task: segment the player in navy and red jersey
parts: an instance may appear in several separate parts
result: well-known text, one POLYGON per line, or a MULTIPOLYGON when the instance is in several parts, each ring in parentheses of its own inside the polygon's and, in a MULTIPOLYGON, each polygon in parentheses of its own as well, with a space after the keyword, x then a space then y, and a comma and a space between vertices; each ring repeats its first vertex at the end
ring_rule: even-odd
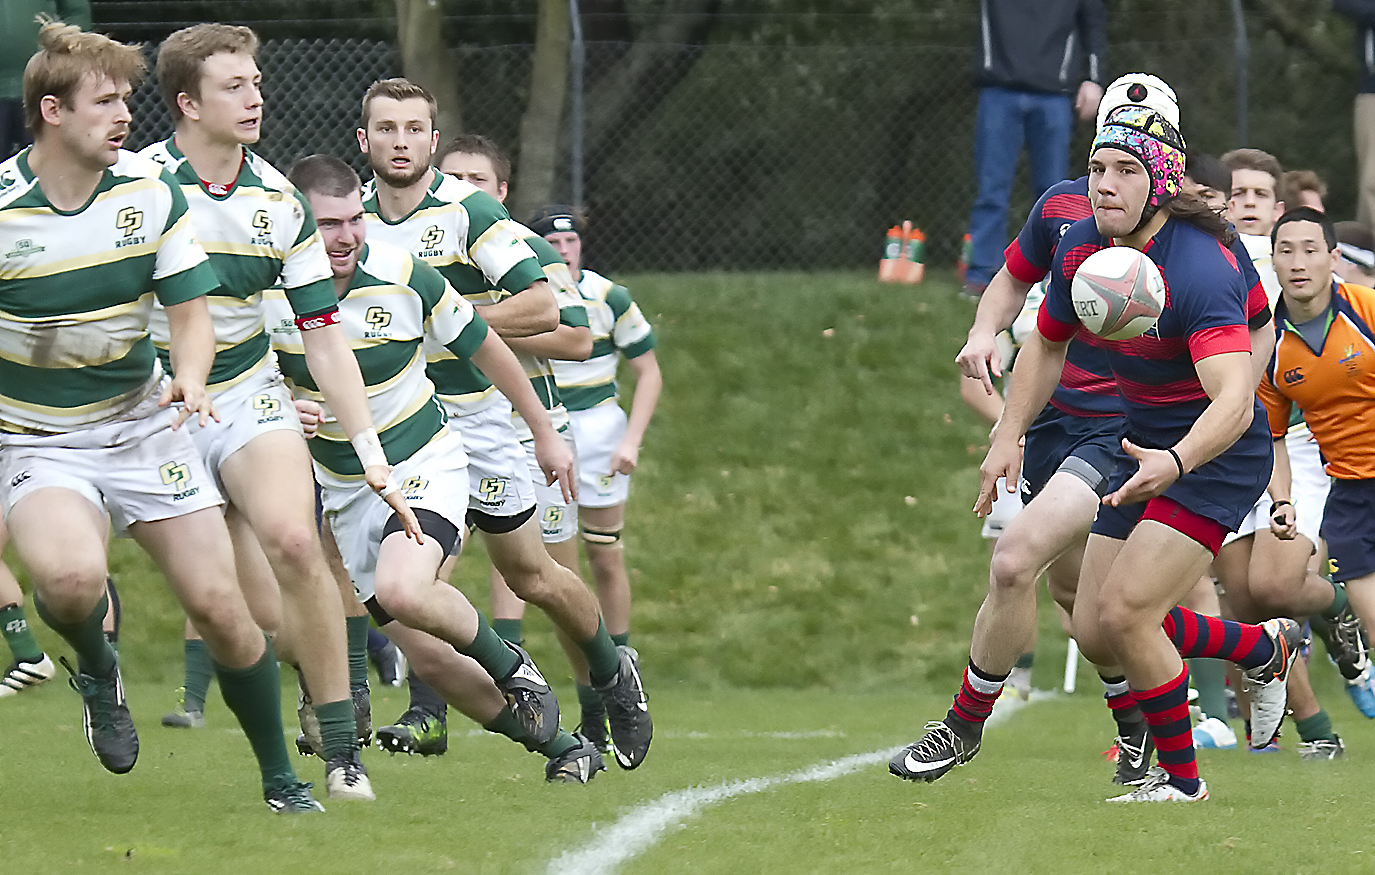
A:
POLYGON ((1207 788, 1197 775, 1187 707, 1187 674, 1180 655, 1227 658, 1243 666, 1254 689, 1252 743, 1261 748, 1272 739, 1283 712, 1285 677, 1303 634, 1295 622, 1282 618, 1257 626, 1204 617, 1177 605, 1206 569, 1226 533, 1236 527, 1268 483, 1271 461, 1263 414, 1255 397, 1249 319, 1257 305, 1229 245, 1235 232, 1197 197, 1181 194, 1184 165, 1183 141, 1173 126, 1151 110, 1125 106, 1112 112, 1091 149, 1089 186, 1095 215, 1072 226, 1060 240, 1036 334, 1026 344, 1013 394, 985 461, 981 507, 999 474, 1016 474, 1020 464, 1017 442, 1055 386, 1070 339, 1083 333, 1069 293, 1075 272, 1090 254, 1111 245, 1126 245, 1144 251, 1159 267, 1167 287, 1164 311, 1156 325, 1140 337, 1118 342, 1100 341, 1119 388, 1126 421, 1116 466, 1086 546, 1073 623, 1079 647, 1096 663, 1121 663, 1133 698, 1144 713, 1164 770, 1119 801, 1195 801, 1207 798, 1207 788))
MULTIPOLYGON (((954 703, 944 720, 927 724, 927 733, 892 759, 889 771, 902 778, 931 781, 969 760, 979 749, 982 728, 1018 656, 1035 638, 1037 581, 1044 568, 1052 595, 1068 613, 1073 609, 1084 545, 1114 465, 1123 418, 1117 387, 1104 349, 1091 334, 1069 343, 1066 362, 1053 396, 1027 432, 1021 488, 1024 502, 1037 508, 1007 525, 994 550, 988 594, 975 621, 969 664, 954 703)), ((980 379, 991 394, 989 371, 999 372, 994 335, 1012 322, 1032 286, 1046 276, 1062 234, 1077 221, 1091 215, 1087 177, 1055 184, 1041 196, 1021 232, 1005 252, 1005 266, 986 290, 968 340, 957 359, 966 377, 980 379)), ((1117 727, 1118 760, 1114 783, 1138 784, 1146 777, 1152 750, 1146 719, 1129 695, 1121 669, 1111 662, 1097 665, 1117 727)), ((1145 106, 1172 120, 1178 117, 1174 94, 1167 84, 1149 74, 1133 73, 1117 79, 1105 93, 1099 127, 1109 111, 1120 106, 1145 106)), ((1254 328, 1264 343, 1270 338, 1268 312, 1261 308, 1254 328)), ((1238 250, 1249 281, 1259 292, 1259 281, 1243 251, 1238 250)))

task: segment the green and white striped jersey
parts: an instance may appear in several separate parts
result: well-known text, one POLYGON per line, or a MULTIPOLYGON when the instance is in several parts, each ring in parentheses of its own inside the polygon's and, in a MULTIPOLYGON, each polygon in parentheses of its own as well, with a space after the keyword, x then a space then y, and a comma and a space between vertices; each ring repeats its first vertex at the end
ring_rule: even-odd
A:
POLYGON ((29 149, 0 164, 0 429, 17 432, 60 433, 84 429, 124 416, 150 389, 160 373, 148 326, 155 300, 170 306, 202 296, 216 289, 218 282, 192 230, 185 200, 175 181, 158 163, 121 150, 114 165, 105 171, 88 204, 73 212, 61 212, 49 203, 28 163, 29 149))
POLYGON ((656 341, 650 325, 625 288, 594 272, 584 269, 578 287, 586 301, 588 319, 593 335, 593 352, 587 361, 554 361, 554 370, 564 404, 571 410, 583 410, 603 404, 616 402, 618 395, 616 375, 620 357, 635 358, 654 348, 656 341))
MULTIPOLYGON (((522 225, 517 225, 527 243, 536 254, 559 308, 559 321, 562 326, 589 327, 586 305, 566 264, 556 250, 542 237, 522 225)), ((562 432, 569 422, 568 412, 562 401, 552 362, 545 358, 517 352, 517 357, 531 382, 537 396, 548 413, 554 428, 562 432)), ((522 441, 532 439, 532 433, 521 415, 513 411, 512 421, 522 441)))
MULTIPOLYGON (((340 322, 357 359, 369 399, 371 413, 390 464, 398 464, 447 431, 447 419, 426 372, 423 342, 431 339, 465 360, 478 349, 487 335, 487 324, 436 270, 405 251, 379 242, 367 243, 347 293, 338 302, 340 322)), ((294 396, 325 402, 307 368, 295 313, 282 289, 270 289, 263 295, 267 325, 281 370, 294 396)), ((316 437, 307 442, 315 462, 333 477, 344 481, 362 478, 362 467, 347 437, 327 407, 316 437)))
MULTIPOLYGON (((308 315, 332 308, 336 304, 328 258, 308 205, 282 173, 247 149, 236 180, 225 194, 211 194, 172 139, 146 147, 140 154, 166 166, 180 185, 188 204, 195 234, 209 257, 222 287, 208 298, 216 336, 216 356, 208 382, 211 392, 222 391, 271 363, 270 344, 263 325, 262 291, 275 286, 282 289, 297 315, 308 315)), ((154 311, 152 336, 168 371, 166 318, 160 311, 154 311)))
MULTIPOLYGON (((434 171, 427 193, 415 210, 396 222, 389 222, 380 216, 374 181, 365 184, 363 194, 368 238, 398 246, 436 268, 457 291, 474 304, 493 303, 505 294, 520 292, 544 276, 532 250, 523 242, 520 229, 496 199, 465 181, 434 171)), ((485 409, 493 401, 493 386, 470 362, 431 347, 430 375, 441 398, 463 414, 485 409)))

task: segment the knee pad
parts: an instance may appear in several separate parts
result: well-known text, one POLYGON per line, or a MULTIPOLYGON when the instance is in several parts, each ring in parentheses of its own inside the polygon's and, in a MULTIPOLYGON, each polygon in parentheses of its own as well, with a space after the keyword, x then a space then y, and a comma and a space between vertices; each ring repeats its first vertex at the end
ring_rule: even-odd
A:
POLYGON ((581 529, 582 538, 586 543, 599 546, 615 546, 619 544, 621 538, 622 528, 617 528, 613 530, 601 529, 592 529, 585 526, 581 529))

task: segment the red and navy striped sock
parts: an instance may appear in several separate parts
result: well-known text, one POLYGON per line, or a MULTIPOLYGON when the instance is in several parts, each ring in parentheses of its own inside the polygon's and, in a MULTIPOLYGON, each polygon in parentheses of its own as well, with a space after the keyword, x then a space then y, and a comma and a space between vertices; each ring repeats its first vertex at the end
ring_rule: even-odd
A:
POLYGON ((1188 670, 1185 666, 1174 680, 1153 689, 1132 692, 1144 715, 1155 743, 1158 763, 1170 776, 1170 784, 1191 795, 1197 793, 1200 785, 1187 701, 1188 683, 1188 670))
POLYGON ((977 727, 988 719, 1001 692, 1008 675, 993 675, 979 669, 971 661, 964 673, 961 688, 954 701, 948 714, 973 726, 977 727))
POLYGON ((1246 624, 1200 614, 1178 605, 1169 612, 1163 624, 1164 631, 1184 658, 1202 657, 1229 660, 1245 668, 1254 668, 1266 664, 1274 654, 1274 644, 1261 625, 1246 624))

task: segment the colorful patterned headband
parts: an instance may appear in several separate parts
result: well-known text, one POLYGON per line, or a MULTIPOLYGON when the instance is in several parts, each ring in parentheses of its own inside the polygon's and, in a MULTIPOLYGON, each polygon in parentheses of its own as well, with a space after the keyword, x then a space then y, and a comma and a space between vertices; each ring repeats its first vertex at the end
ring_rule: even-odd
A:
POLYGON ((1113 148, 1128 152, 1141 161, 1151 178, 1152 191, 1146 205, 1153 212, 1180 193, 1186 168, 1185 142, 1179 132, 1158 113, 1145 107, 1128 105, 1114 109, 1107 117, 1102 128, 1091 147, 1090 156, 1101 148, 1113 148))

